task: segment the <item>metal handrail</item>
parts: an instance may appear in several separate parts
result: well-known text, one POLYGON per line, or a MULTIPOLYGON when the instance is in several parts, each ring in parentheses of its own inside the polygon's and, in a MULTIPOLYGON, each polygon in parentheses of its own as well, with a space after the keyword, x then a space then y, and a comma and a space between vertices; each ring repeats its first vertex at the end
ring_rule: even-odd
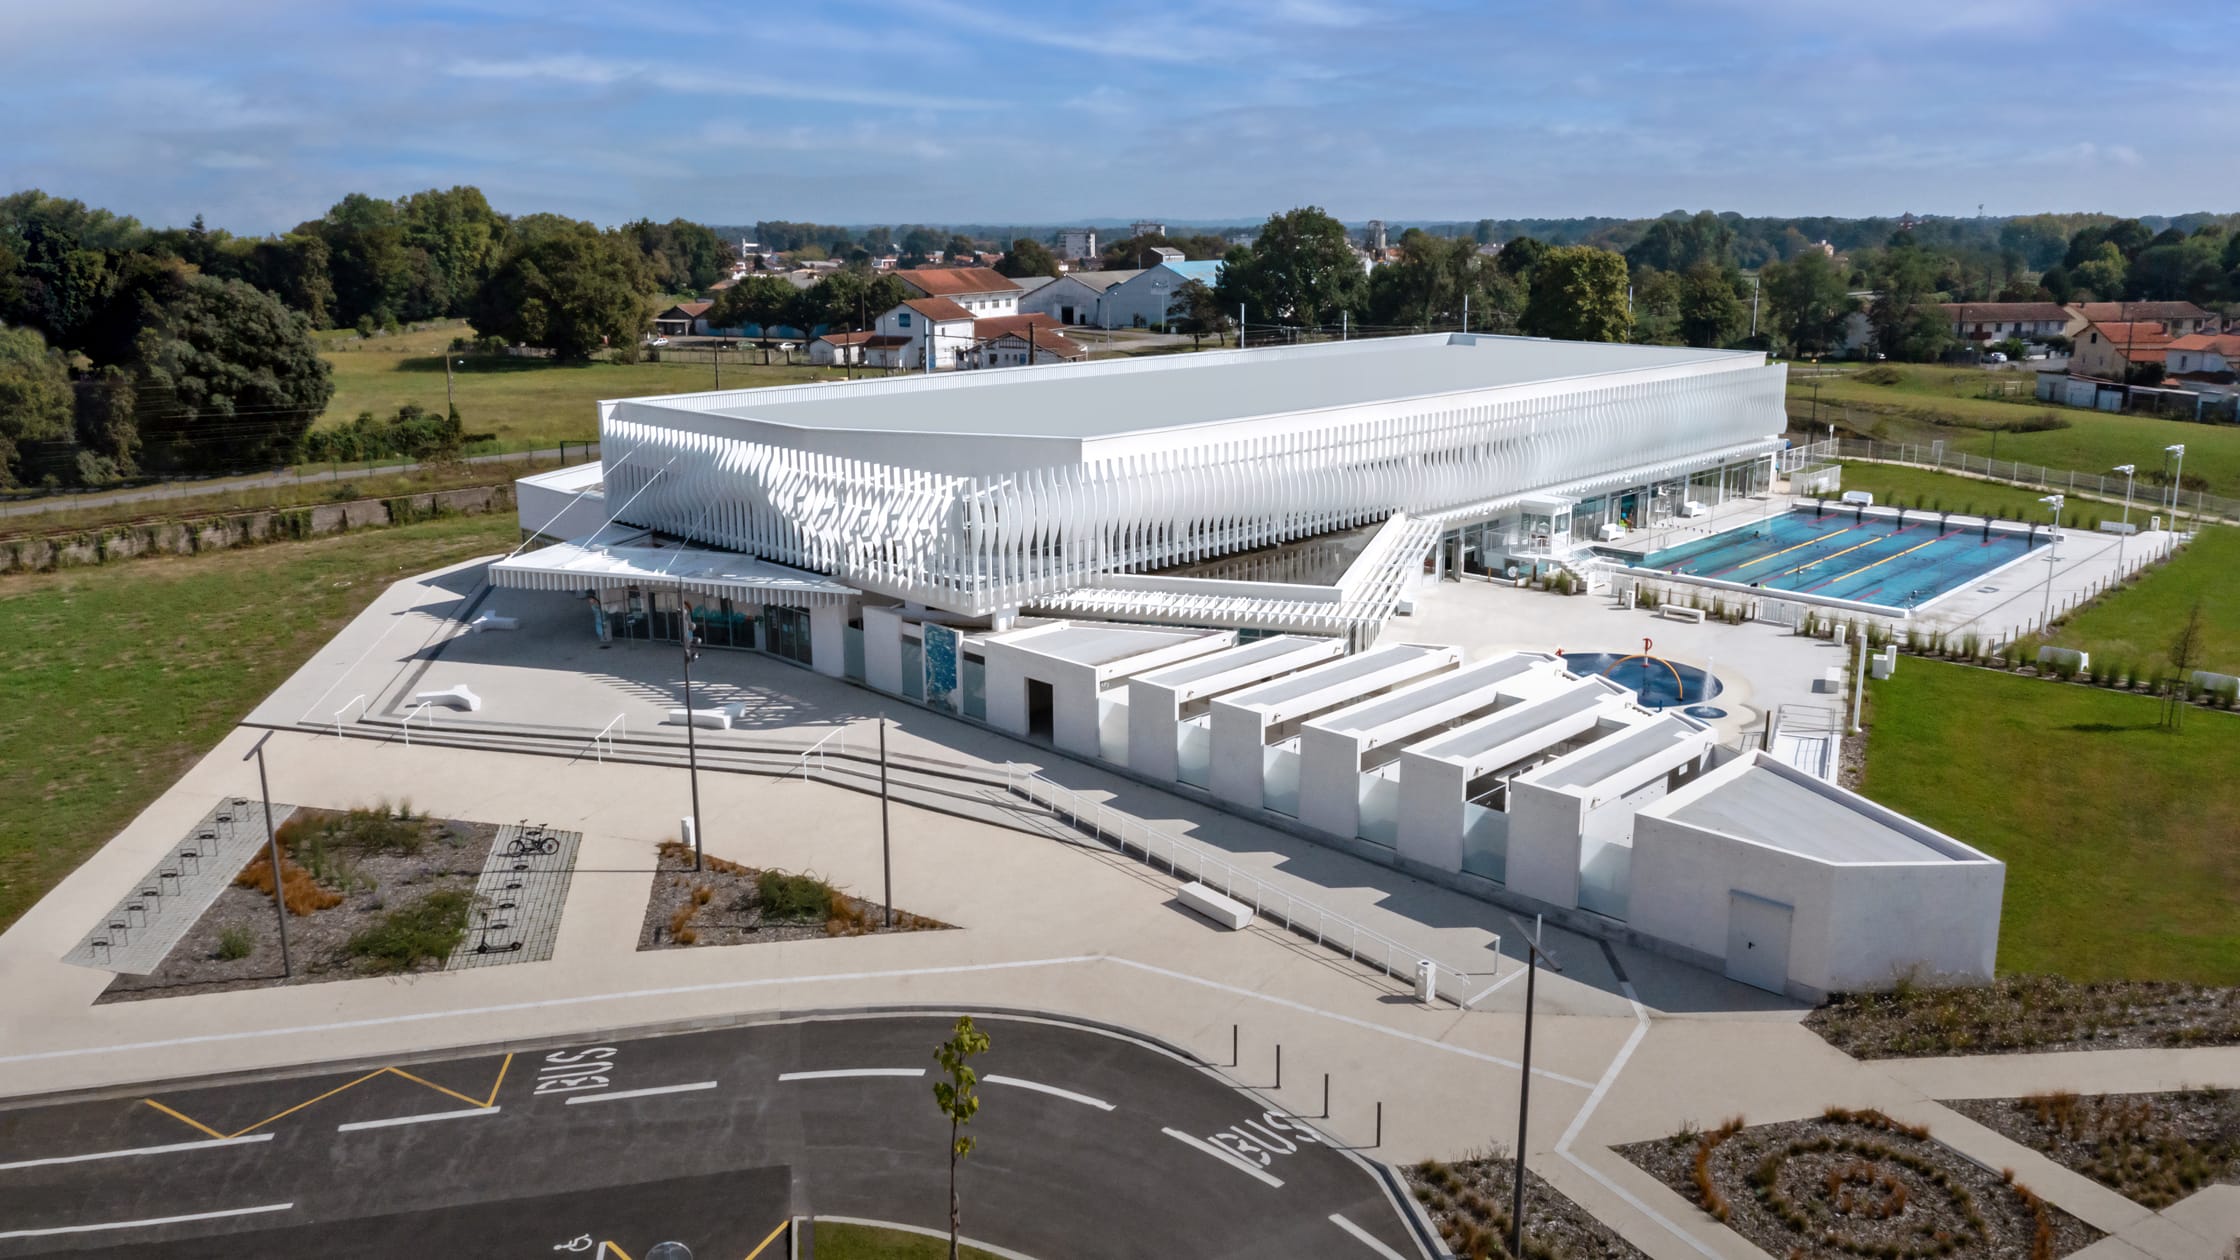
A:
MULTIPOLYGON (((1147 864, 1166 867, 1177 879, 1185 875, 1239 900, 1249 900, 1256 913, 1276 920, 1289 930, 1401 980, 1413 983, 1423 952, 1276 887, 1214 855, 1202 845, 1159 832, 1143 822, 1007 762, 1008 790, 1115 848, 1124 856, 1139 852, 1147 864), (1375 953, 1363 953, 1363 944, 1381 948, 1375 953)), ((1500 935, 1493 935, 1493 969, 1481 974, 1431 958, 1440 970, 1465 981, 1478 974, 1500 975, 1500 935)), ((1469 1009, 1475 998, 1448 997, 1459 1009, 1469 1009)))
POLYGON ((612 755, 615 751, 613 738, 610 733, 620 724, 623 733, 627 735, 626 714, 619 713, 592 737, 591 744, 597 758, 603 765, 604 755, 612 755), (604 753, 599 751, 604 740, 604 753))
MULTIPOLYGON (((825 745, 837 739, 840 743, 838 751, 845 756, 846 744, 844 736, 848 728, 842 725, 835 728, 802 752, 795 761, 805 782, 809 779, 811 756, 815 757, 817 770, 821 773, 826 767, 826 757, 823 751, 825 745)), ((790 766, 783 777, 791 777, 794 769, 790 766)))
POLYGON ((334 713, 337 739, 342 737, 342 715, 354 704, 360 705, 360 717, 364 717, 367 696, 362 693, 345 702, 334 713))
MULTIPOLYGON (((410 712, 405 717, 401 725, 405 744, 410 747, 410 723, 412 719, 430 708, 433 701, 422 701, 410 712)), ((432 728, 433 721, 432 716, 427 719, 427 725, 432 728)))

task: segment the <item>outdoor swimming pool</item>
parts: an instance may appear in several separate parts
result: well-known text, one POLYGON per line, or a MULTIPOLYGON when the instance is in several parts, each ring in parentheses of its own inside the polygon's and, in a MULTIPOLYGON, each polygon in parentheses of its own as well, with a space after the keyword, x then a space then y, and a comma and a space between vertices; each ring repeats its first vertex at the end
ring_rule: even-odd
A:
POLYGON ((1699 667, 1668 660, 1660 656, 1646 657, 1636 653, 1600 652, 1564 652, 1564 668, 1579 676, 1601 676, 1635 691, 1644 706, 1659 710, 1676 705, 1697 706, 1723 690, 1723 684, 1699 667))
POLYGON ((1916 607, 2019 558, 2044 542, 1976 524, 1940 527, 1936 520, 1899 521, 1891 516, 1807 508, 1649 554, 1638 567, 1759 587, 1901 608, 1916 607))

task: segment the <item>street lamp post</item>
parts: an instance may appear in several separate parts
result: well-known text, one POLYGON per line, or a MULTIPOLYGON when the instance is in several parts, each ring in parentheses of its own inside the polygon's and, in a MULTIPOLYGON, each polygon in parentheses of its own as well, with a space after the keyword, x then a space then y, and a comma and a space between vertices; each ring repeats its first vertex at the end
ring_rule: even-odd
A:
POLYGON ((1525 1255, 1522 1243, 1526 1170, 1527 1132, 1533 1020, 1537 969, 1543 963, 1560 973, 1562 968, 1556 959, 1541 948, 1538 930, 1527 933, 1520 921, 1510 916, 1526 946, 1528 969, 1523 1046, 1521 1066, 1518 1134, 1513 1175, 1510 1254, 1516 1258, 1525 1255))
POLYGON ((696 873, 702 869, 702 849, 703 843, 700 804, 697 779, 696 742, 696 722, 693 708, 690 666, 696 654, 690 605, 684 600, 684 590, 681 583, 678 588, 680 617, 680 638, 683 648, 684 714, 688 737, 688 772, 691 788, 692 824, 694 856, 693 869, 696 873))
POLYGON ((2126 537, 2129 531, 2128 524, 2128 515, 2131 504, 2135 479, 2135 465, 2128 464, 2113 467, 2113 471, 2123 473, 2127 479, 2126 496, 2124 504, 2123 522, 2125 529, 2119 533, 2118 581, 2122 578, 2124 571, 2123 563, 2126 537))
POLYGON ((2051 507, 2054 519, 2050 539, 2044 610, 2041 622, 2041 630, 2050 626, 2050 603, 2055 572, 2057 567, 2060 518, 2066 497, 2060 493, 2041 497, 2039 501, 2051 507))
POLYGON ((2182 483, 2182 469, 2186 448, 2185 444, 2175 444, 2165 447, 2166 454, 2174 455, 2176 464, 2171 480, 2171 492, 2169 504, 2174 529, 2182 483))
POLYGON ((268 852, 274 885, 274 898, 278 918, 280 951, 282 955, 284 977, 292 975, 287 928, 282 859, 278 847, 272 819, 272 808, 263 752, 272 732, 266 731, 242 760, 254 758, 257 762, 264 823, 268 839, 268 852))

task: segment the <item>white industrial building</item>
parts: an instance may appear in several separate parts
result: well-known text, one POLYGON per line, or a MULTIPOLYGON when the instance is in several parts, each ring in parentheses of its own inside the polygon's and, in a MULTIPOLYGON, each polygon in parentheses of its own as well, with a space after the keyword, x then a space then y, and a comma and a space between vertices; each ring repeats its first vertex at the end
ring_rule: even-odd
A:
POLYGON ((1625 689, 1530 653, 1470 663, 1455 648, 1381 641, 1389 618, 1429 569, 1560 561, 1567 546, 1698 498, 1764 488, 1783 439, 1783 369, 1758 354, 1453 334, 621 400, 601 404, 601 463, 523 479, 518 497, 524 532, 550 544, 492 564, 496 585, 566 592, 592 605, 597 634, 673 641, 689 621, 704 644, 759 649, 1064 751, 1486 897, 1611 932, 1785 992, 1809 996, 1911 968, 1988 976, 2003 868, 1979 854, 1825 784, 1793 799, 1691 717, 1643 709, 1625 689), (1924 881, 1939 890, 1922 904, 1957 906, 1946 930, 1909 912, 1878 929, 1879 899, 1924 881), (1665 840, 1705 856, 1708 883, 1648 875, 1665 840), (1733 799, 1786 801, 1831 838, 1782 836, 1779 816, 1733 799), (1775 918, 1760 902, 1793 911, 1777 979, 1757 953, 1775 918), (1828 898, 1848 900, 1840 935, 1820 940, 1828 898), (1747 959, 1729 957, 1735 904, 1749 926, 1747 959))

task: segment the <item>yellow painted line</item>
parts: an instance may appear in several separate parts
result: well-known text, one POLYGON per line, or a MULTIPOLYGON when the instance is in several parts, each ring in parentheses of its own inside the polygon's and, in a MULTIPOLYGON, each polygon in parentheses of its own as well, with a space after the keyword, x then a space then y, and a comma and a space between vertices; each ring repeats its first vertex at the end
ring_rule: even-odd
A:
POLYGON ((780 1223, 755 1249, 746 1256, 743 1260, 756 1260, 776 1240, 789 1228, 790 1220, 780 1223))
POLYGON ((1931 539, 1915 546, 1873 562, 1820 584, 1822 586, 1835 583, 1868 571, 1875 567, 1932 545, 1942 539, 1931 539))
POLYGON ((486 1098, 480 1099, 445 1087, 394 1066, 384 1066, 251 1125, 233 1134, 221 1133, 150 1097, 143 1102, 213 1137, 222 1138, 239 1137, 379 1076, 394 1075, 478 1108, 492 1107, 508 1072, 513 1055, 509 1053, 502 1062, 499 1072, 486 1098))
POLYGON ((601 1254, 602 1258, 608 1250, 616 1256, 621 1257, 621 1260, 632 1260, 628 1253, 618 1246, 610 1241, 603 1240, 601 1254))
POLYGON ((1881 534, 1870 540, 1838 551, 1775 575, 1777 578, 1798 573, 1859 550, 1876 545, 1894 536, 1894 534, 1881 534))
POLYGON ((1737 565, 1730 571, 1737 571, 1765 561, 1776 559, 1793 551, 1812 546, 1851 531, 1855 526, 1836 530, 1830 533, 1763 556, 1757 557, 1737 565))
POLYGON ((167 1114, 214 1138, 225 1139, 228 1135, 223 1134, 151 1098, 143 1098, 143 1103, 167 1114))

